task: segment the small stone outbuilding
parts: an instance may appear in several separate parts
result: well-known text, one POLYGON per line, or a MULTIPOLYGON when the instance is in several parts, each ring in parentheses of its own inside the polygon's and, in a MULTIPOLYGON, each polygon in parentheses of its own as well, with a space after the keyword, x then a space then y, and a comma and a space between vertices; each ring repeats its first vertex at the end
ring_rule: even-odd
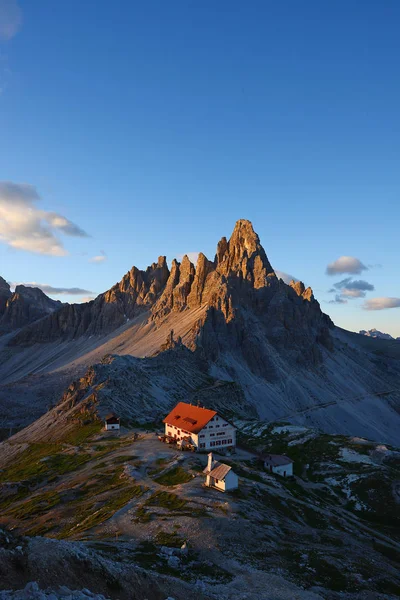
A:
POLYGON ((286 456, 282 455, 269 454, 264 457, 264 467, 266 471, 280 475, 284 477, 291 476, 293 475, 293 460, 286 456))
POLYGON ((120 418, 118 417, 113 413, 109 413, 105 418, 105 429, 106 431, 113 430, 119 430, 120 428, 120 418))
POLYGON ((229 465, 213 460, 213 453, 208 453, 208 462, 207 467, 202 471, 206 476, 206 480, 205 485, 208 487, 213 487, 223 492, 238 489, 238 478, 236 474, 229 465))

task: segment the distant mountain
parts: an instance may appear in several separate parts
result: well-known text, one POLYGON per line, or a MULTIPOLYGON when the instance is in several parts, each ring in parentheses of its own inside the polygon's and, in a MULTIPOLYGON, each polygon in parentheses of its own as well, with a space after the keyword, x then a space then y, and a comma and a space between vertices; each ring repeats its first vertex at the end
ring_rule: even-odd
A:
POLYGON ((379 350, 375 340, 337 328, 321 308, 312 291, 301 282, 286 283, 278 278, 250 222, 239 219, 229 240, 224 237, 219 241, 213 261, 200 252, 196 266, 185 256, 181 262, 173 260, 170 269, 163 256, 144 271, 133 267, 118 283, 89 303, 64 305, 18 330, 0 346, 0 408, 7 419, 12 420, 15 414, 9 407, 18 401, 18 413, 22 412, 22 392, 27 403, 24 425, 35 407, 35 418, 53 404, 54 394, 63 399, 49 417, 55 428, 58 417, 62 420, 73 405, 78 412, 89 404, 99 415, 114 409, 125 419, 151 419, 168 409, 176 400, 201 395, 202 404, 212 406, 229 397, 229 385, 235 394, 230 408, 237 416, 255 416, 266 421, 284 419, 300 425, 314 426, 328 432, 362 436, 398 445, 400 426, 400 354, 389 340, 381 340, 379 350), (74 380, 73 392, 63 393, 74 380))
POLYGON ((367 330, 360 330, 358 334, 374 338, 380 339, 395 340, 395 339, 400 340, 400 338, 393 338, 390 334, 386 333, 384 333, 374 328, 373 329, 367 330))
POLYGON ((62 302, 51 299, 38 288, 21 285, 16 286, 15 291, 11 292, 9 284, 0 276, 0 334, 8 333, 26 326, 50 314, 62 306, 62 302))

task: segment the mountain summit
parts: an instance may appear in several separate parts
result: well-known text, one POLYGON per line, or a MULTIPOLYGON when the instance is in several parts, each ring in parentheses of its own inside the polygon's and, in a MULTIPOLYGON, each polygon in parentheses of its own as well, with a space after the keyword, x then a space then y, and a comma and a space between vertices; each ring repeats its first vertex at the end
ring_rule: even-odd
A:
MULTIPOLYGON (((203 404, 231 406, 236 415, 252 415, 267 420, 285 419, 301 425, 312 425, 329 432, 363 436, 396 444, 400 424, 398 388, 400 365, 396 348, 380 348, 377 357, 375 341, 337 328, 323 312, 311 289, 299 281, 288 285, 278 278, 250 221, 239 219, 229 239, 221 237, 213 261, 200 252, 196 266, 185 255, 181 262, 173 260, 170 269, 163 255, 145 270, 133 267, 118 283, 89 303, 62 306, 49 314, 11 333, 0 348, 0 376, 7 387, 0 387, 0 407, 11 415, 14 397, 24 415, 21 398, 29 396, 30 415, 34 406, 37 416, 75 380, 70 392, 63 396, 65 407, 85 399, 92 405, 92 397, 109 411, 115 410, 127 418, 153 418, 169 409, 176 399, 200 398, 203 404)), ((55 408, 54 423, 58 422, 55 408)), ((5 296, 9 293, 3 284, 5 296)))
MULTIPOLYGON (((248 345, 254 348, 254 319, 263 328, 262 334, 278 349, 287 348, 295 361, 315 363, 322 359, 319 345, 332 348, 329 329, 332 325, 330 318, 323 314, 311 291, 300 282, 289 285, 278 279, 256 234, 250 221, 242 219, 237 221, 229 241, 224 236, 218 243, 214 260, 209 260, 203 253, 199 254, 195 267, 185 255, 181 263, 174 260, 169 271, 165 257, 161 257, 144 271, 133 267, 120 282, 91 302, 79 305, 67 305, 17 334, 12 341, 13 346, 65 339, 74 339, 89 335, 106 335, 147 312, 149 321, 160 327, 171 314, 204 309, 191 336, 187 336, 186 343, 192 350, 200 345, 214 356, 228 343, 245 350, 248 345)), ((254 356, 247 356, 252 366, 259 370, 254 356)))

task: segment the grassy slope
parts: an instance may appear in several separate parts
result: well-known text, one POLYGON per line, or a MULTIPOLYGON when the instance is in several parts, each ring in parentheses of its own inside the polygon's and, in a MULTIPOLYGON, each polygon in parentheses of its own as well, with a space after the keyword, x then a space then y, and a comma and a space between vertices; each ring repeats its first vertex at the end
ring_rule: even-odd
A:
MULTIPOLYGON (((260 569, 280 568, 286 571, 288 577, 307 587, 319 583, 327 588, 342 591, 369 589, 393 593, 400 590, 400 580, 395 574, 399 566, 400 547, 395 543, 399 532, 393 518, 398 508, 392 494, 392 486, 399 476, 397 463, 381 467, 341 461, 340 449, 344 446, 358 451, 361 457, 371 449, 340 437, 318 435, 296 445, 289 445, 292 436, 284 433, 273 434, 272 427, 256 432, 256 423, 239 436, 246 446, 258 451, 284 452, 293 458, 300 477, 295 480, 284 480, 264 472, 261 460, 241 461, 234 457, 229 460, 240 477, 240 489, 230 496, 210 491, 203 501, 200 491, 201 479, 194 477, 200 470, 196 456, 185 455, 185 462, 177 467, 168 459, 152 455, 142 482, 127 475, 127 468, 139 470, 143 467, 134 448, 140 449, 141 440, 134 441, 132 436, 98 438, 96 427, 80 428, 61 444, 32 444, 10 465, 0 473, 0 522, 17 528, 22 532, 61 538, 80 538, 89 536, 98 542, 104 538, 106 525, 122 509, 131 506, 133 540, 140 543, 132 553, 132 560, 144 566, 185 578, 210 575, 214 570, 199 560, 197 566, 172 570, 159 556, 160 545, 179 546, 185 538, 195 544, 199 524, 206 535, 210 535, 217 560, 220 545, 224 550, 224 560, 230 557, 260 569), (351 498, 359 499, 368 510, 357 510, 341 487, 327 484, 333 470, 338 483, 350 475, 360 476, 350 487, 351 498), (386 565, 377 569, 370 564, 386 565), (191 495, 186 490, 200 490, 191 495), (360 574, 359 580, 354 579, 354 573, 360 574), (12 496, 9 488, 14 483, 12 496)), ((220 564, 214 573, 230 578, 220 564)))

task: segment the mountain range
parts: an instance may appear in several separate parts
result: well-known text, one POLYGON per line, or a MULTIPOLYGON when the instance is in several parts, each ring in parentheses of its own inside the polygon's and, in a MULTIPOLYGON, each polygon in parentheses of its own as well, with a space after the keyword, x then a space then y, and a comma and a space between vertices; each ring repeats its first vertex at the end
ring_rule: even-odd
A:
POLYGON ((395 338, 389 334, 388 333, 384 333, 380 331, 375 328, 368 330, 361 330, 359 331, 360 335, 365 335, 363 336, 371 337, 377 339, 383 339, 400 341, 400 337, 395 338))
POLYGON ((81 304, 62 304, 49 299, 41 290, 18 286, 13 294, 4 279, 0 280, 0 405, 4 427, 28 427, 15 436, 20 439, 45 435, 56 437, 62 423, 64 428, 84 413, 103 415, 111 409, 118 412, 122 419, 144 421, 160 417, 179 399, 188 399, 208 405, 219 406, 239 417, 256 417, 265 421, 285 420, 296 424, 316 427, 326 432, 363 436, 398 445, 400 425, 400 351, 388 340, 376 340, 338 328, 322 310, 311 289, 300 282, 285 283, 278 278, 250 221, 238 220, 229 241, 225 236, 218 243, 213 261, 200 252, 196 266, 185 255, 181 262, 173 260, 170 269, 162 256, 144 271, 134 267, 115 285, 92 301, 81 304))

